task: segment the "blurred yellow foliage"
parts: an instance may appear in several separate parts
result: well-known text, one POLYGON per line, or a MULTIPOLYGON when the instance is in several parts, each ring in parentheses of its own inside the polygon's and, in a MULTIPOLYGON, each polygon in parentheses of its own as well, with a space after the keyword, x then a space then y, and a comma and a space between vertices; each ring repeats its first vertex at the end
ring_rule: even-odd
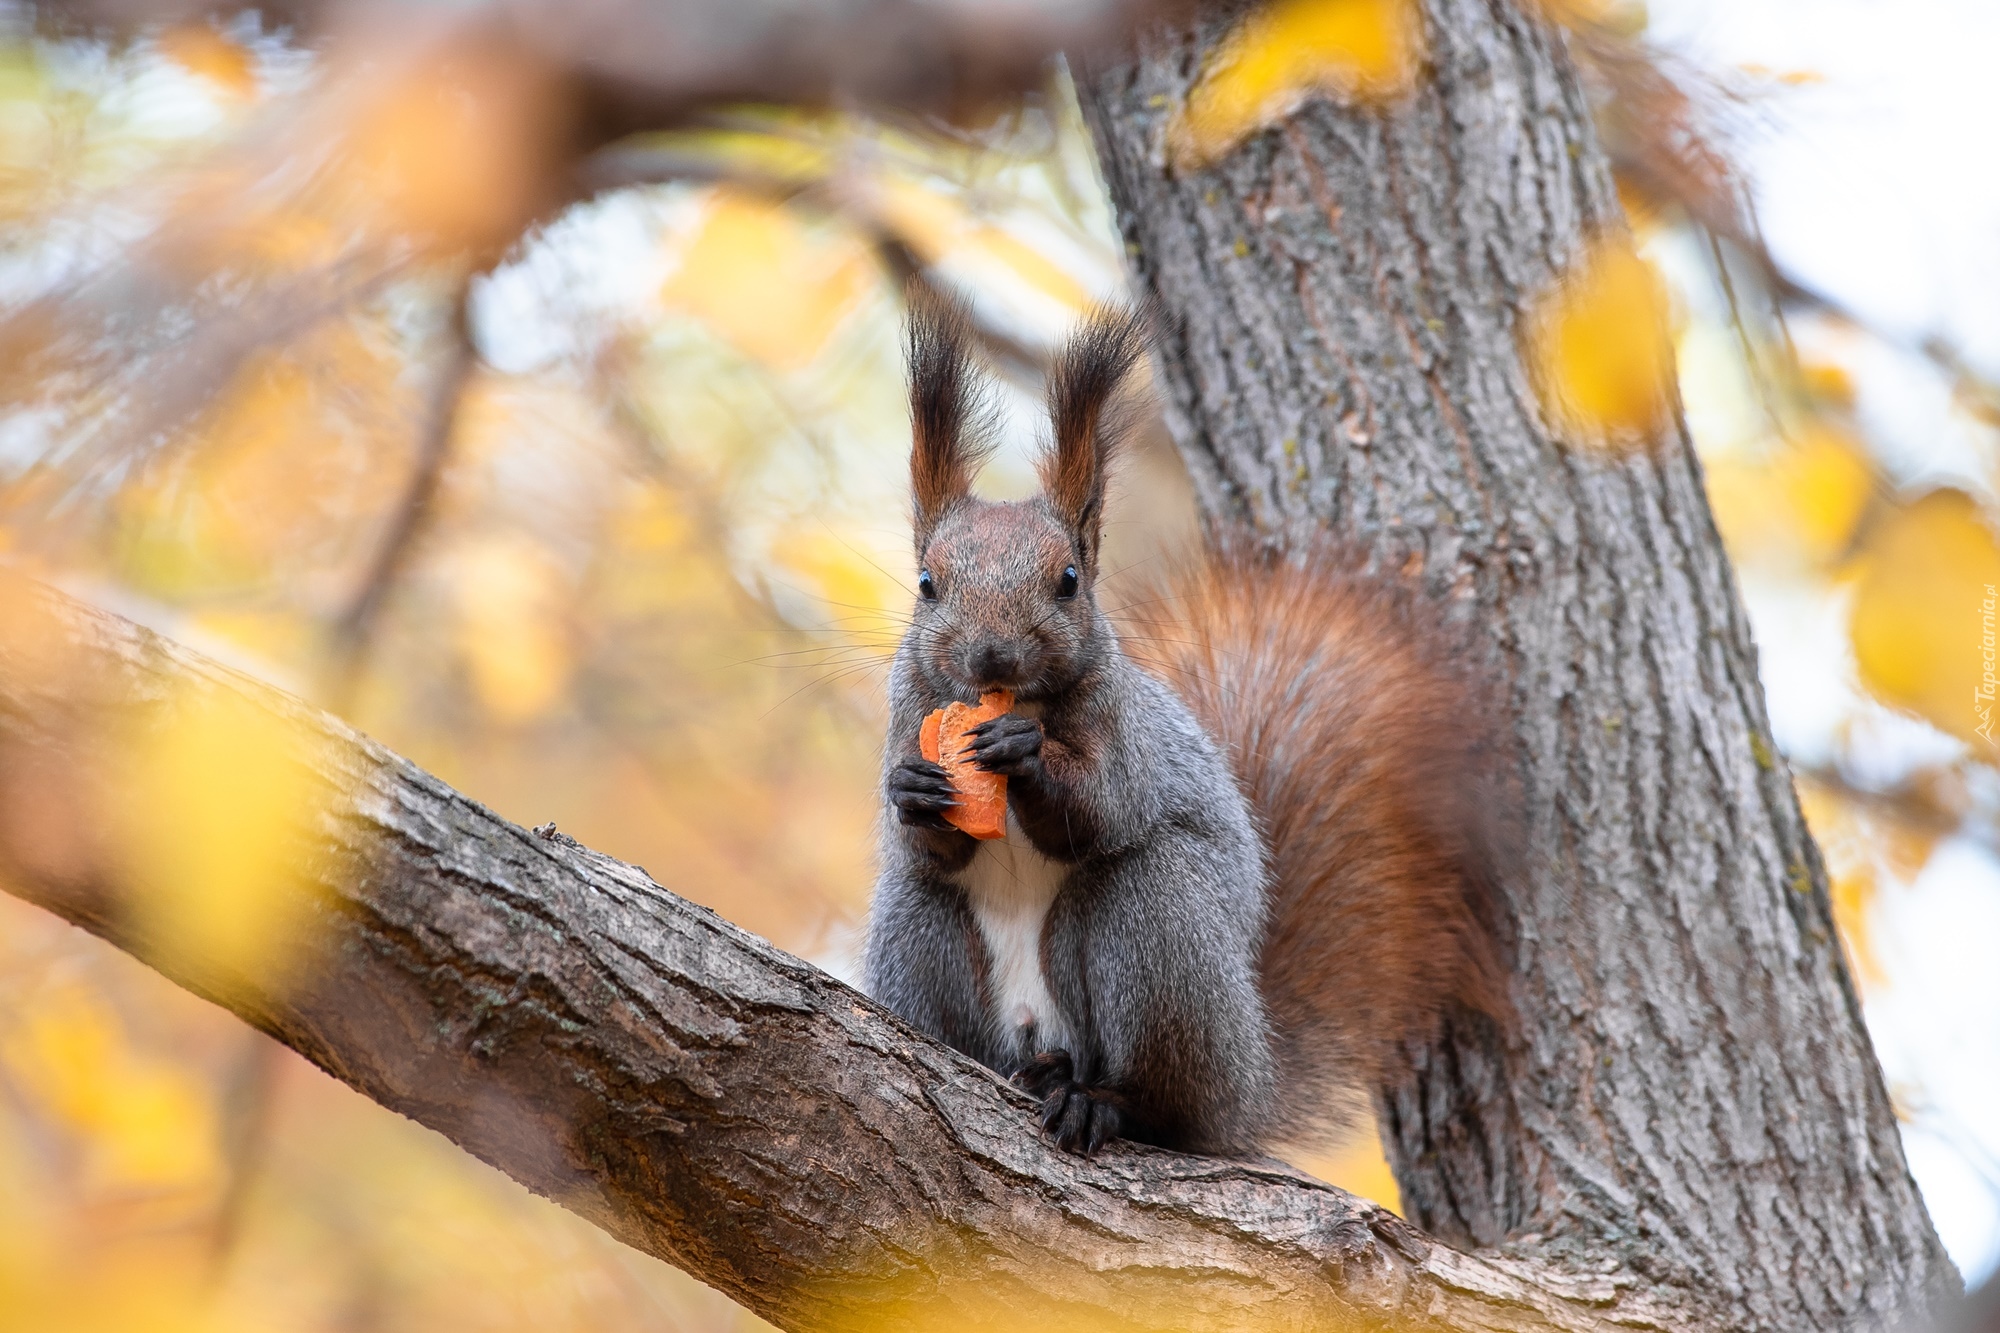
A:
POLYGON ((795 369, 811 361, 876 280, 876 267, 858 238, 845 231, 815 232, 787 208, 724 190, 713 197, 700 231, 663 287, 661 299, 702 319, 751 357, 776 369, 795 369))
POLYGON ((1875 473, 1864 450, 1850 435, 1823 422, 1815 422, 1802 429, 1791 449, 1777 462, 1778 481, 1784 499, 1795 516, 1799 539, 1809 557, 1828 561, 1844 552, 1875 491, 1875 473))
POLYGON ((110 501, 118 520, 115 550, 120 577, 151 595, 177 597, 238 593, 295 576, 328 582, 322 550, 351 539, 353 514, 384 510, 399 487, 409 428, 406 365, 373 329, 342 322, 323 328, 285 353, 253 357, 212 405, 180 433, 177 449, 157 466, 141 469, 110 501))
POLYGON ((825 528, 792 532, 780 538, 773 548, 773 555, 785 568, 810 579, 820 600, 844 614, 835 619, 846 622, 859 617, 864 623, 879 624, 883 617, 894 616, 899 622, 912 593, 876 561, 835 532, 825 528))
POLYGON ((1252 13, 1214 53, 1168 127, 1171 160, 1181 169, 1193 169, 1214 161, 1251 133, 1278 122, 1316 94, 1350 100, 1382 101, 1403 93, 1413 84, 1424 52, 1422 17, 1413 0, 1279 0, 1252 13))
POLYGON ((279 271, 307 270, 337 262, 352 239, 333 217, 306 207, 293 205, 274 209, 257 218, 255 225, 245 230, 246 251, 279 271))
POLYGON ((541 715, 560 701, 568 682, 571 667, 565 579, 544 550, 527 537, 502 533, 470 541, 452 558, 452 585, 457 614, 456 639, 477 698, 497 721, 519 723, 541 715))
POLYGON ((202 1203, 217 1177, 217 1111, 208 1087, 186 1068, 133 1051, 116 1014, 97 994, 75 982, 39 986, 27 1004, 0 1021, 0 1059, 7 1081, 51 1121, 68 1129, 82 1157, 81 1186, 97 1197, 191 1193, 202 1203))
POLYGON ((1989 520, 1969 494, 1940 488, 1893 512, 1871 528, 1862 548, 1849 629, 1862 681, 1877 695, 1992 753, 1996 665, 1996 610, 2000 610, 2000 549, 1989 520))
POLYGON ((1831 900, 1836 926, 1858 980, 1865 987, 1881 986, 1887 982, 1888 977, 1872 944, 1866 916, 1877 891, 1876 876, 1871 866, 1859 865, 1848 873, 1832 875, 1830 883, 1831 900))
POLYGON ((1526 356, 1545 409, 1577 437, 1590 441, 1627 443, 1650 438, 1666 420, 1671 406, 1674 358, 1665 288, 1652 266, 1637 254, 1627 236, 1615 235, 1596 241, 1536 305, 1529 320, 1526 356))
POLYGON ((1831 407, 1843 412, 1850 412, 1855 405, 1857 394, 1852 374, 1847 368, 1835 362, 1820 360, 1801 361, 1798 369, 1801 389, 1816 403, 1831 407))
POLYGON ((517 57, 473 46, 429 53, 429 59, 403 61, 381 73, 351 115, 344 168, 347 191, 377 209, 384 227, 446 249, 509 242, 539 184, 535 179, 540 157, 556 131, 544 70, 517 57))
POLYGON ((124 778, 107 797, 106 823, 117 832, 119 860, 132 895, 131 909, 170 958, 188 960, 216 984, 271 985, 284 975, 292 923, 305 904, 300 849, 322 789, 312 767, 316 738, 258 703, 228 688, 190 688, 161 706, 151 725, 131 735, 124 778))
POLYGON ((253 55, 240 44, 206 24, 186 23, 169 28, 158 37, 159 51, 177 64, 214 85, 219 90, 233 97, 248 98, 258 91, 258 78, 253 55))
POLYGON ((1072 310, 1082 310, 1090 297, 1078 279, 1050 259, 1042 250, 1024 242, 1005 229, 979 218, 958 198, 908 179, 886 181, 875 204, 880 215, 925 262, 934 264, 952 257, 966 257, 968 251, 991 260, 1002 268, 1006 282, 1021 283, 1072 310))
POLYGON ((1722 458, 1708 465, 1708 493, 1719 527, 1734 552, 1794 562, 1809 568, 1829 568, 1845 556, 1877 490, 1876 472, 1865 449, 1845 428, 1818 416, 1795 430, 1768 459, 1722 458))

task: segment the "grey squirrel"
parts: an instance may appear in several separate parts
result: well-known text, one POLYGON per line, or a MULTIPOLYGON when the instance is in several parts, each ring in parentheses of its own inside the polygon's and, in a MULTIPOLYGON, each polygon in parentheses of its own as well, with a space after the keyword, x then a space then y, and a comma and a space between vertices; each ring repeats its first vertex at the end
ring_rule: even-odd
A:
POLYGON ((1013 1079, 1042 1101, 1041 1123, 1063 1148, 1090 1154, 1115 1135, 1187 1151, 1242 1155, 1335 1130, 1392 1067, 1401 1043, 1426 1036, 1456 1007, 1504 1017, 1492 892, 1504 860, 1507 782, 1498 716, 1437 609, 1399 579, 1377 575, 1328 538, 1279 554, 1236 536, 1214 541, 1117 627, 1096 598, 1107 473, 1122 432, 1121 387, 1149 347, 1146 315, 1104 311, 1084 324, 1055 359, 1048 389, 1054 442, 1040 461, 1041 494, 1009 504, 973 498, 970 483, 983 456, 981 397, 962 309, 913 303, 908 339, 918 599, 891 670, 880 857, 865 954, 865 988, 910 1023, 1013 1079), (918 730, 928 712, 998 687, 1014 691, 1014 710, 971 731, 974 762, 1007 778, 1007 836, 979 842, 944 821, 955 795, 945 771, 919 753, 918 730))

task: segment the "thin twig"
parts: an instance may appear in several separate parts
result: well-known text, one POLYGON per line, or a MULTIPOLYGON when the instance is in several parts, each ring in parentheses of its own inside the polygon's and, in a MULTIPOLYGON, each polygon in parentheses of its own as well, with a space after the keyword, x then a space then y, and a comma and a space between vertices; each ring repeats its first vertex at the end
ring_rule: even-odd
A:
MULTIPOLYGON (((702 153, 658 146, 618 146, 593 156, 582 171, 585 181, 595 189, 678 183, 725 185, 776 203, 820 208, 859 230, 899 289, 906 290, 913 284, 937 292, 942 281, 909 240, 895 226, 831 177, 804 178, 739 166, 702 153)), ((969 329, 996 369, 1025 390, 1040 393, 1051 361, 1045 350, 1022 340, 973 309, 969 329)))
MULTIPOLYGON (((642 471, 683 500, 700 541, 726 563, 730 544, 729 525, 713 495, 680 466, 656 422, 638 406, 626 384, 633 353, 625 340, 616 338, 592 366, 593 377, 614 431, 625 441, 642 471)), ((765 600, 732 575, 726 579, 742 612, 766 630, 795 635, 802 633, 765 600)))
POLYGON ((414 467, 401 498, 386 527, 370 567, 347 605, 331 623, 324 694, 332 710, 342 713, 348 711, 374 645, 381 614, 414 549, 428 527, 469 382, 478 359, 470 335, 468 303, 469 277, 463 279, 453 300, 446 342, 426 402, 414 467))
POLYGON ((250 1194, 267 1158, 274 1115, 278 1075, 285 1049, 261 1032, 245 1028, 247 1045, 229 1075, 224 1100, 224 1189, 212 1222, 207 1282, 212 1287, 220 1283, 240 1239, 250 1194))
POLYGON ((1737 335, 1747 372, 1755 389, 1759 403, 1777 436, 1782 439, 1789 439, 1790 435, 1774 400, 1772 386, 1758 354, 1744 317, 1720 237, 1714 231, 1703 228, 1702 232, 1708 242, 1719 284, 1727 302, 1732 326, 1737 335))

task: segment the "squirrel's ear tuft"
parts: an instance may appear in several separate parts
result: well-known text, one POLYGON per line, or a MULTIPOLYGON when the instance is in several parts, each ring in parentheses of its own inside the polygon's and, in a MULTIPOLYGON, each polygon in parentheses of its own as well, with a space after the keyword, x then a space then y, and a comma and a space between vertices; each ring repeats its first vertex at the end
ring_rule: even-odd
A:
POLYGON ((1093 312, 1059 352, 1049 378, 1049 403, 1055 442, 1038 463, 1045 494, 1061 519, 1077 533, 1086 559, 1094 563, 1101 528, 1103 503, 1110 462, 1130 424, 1130 398, 1121 392, 1132 369, 1144 357, 1153 337, 1155 317, 1151 307, 1103 308, 1093 312))
POLYGON ((969 315, 963 303, 936 293, 926 286, 912 285, 908 301, 907 356, 913 435, 911 476, 916 515, 915 535, 920 557, 928 536, 952 505, 969 495, 972 478, 990 449, 986 402, 970 353, 969 315))

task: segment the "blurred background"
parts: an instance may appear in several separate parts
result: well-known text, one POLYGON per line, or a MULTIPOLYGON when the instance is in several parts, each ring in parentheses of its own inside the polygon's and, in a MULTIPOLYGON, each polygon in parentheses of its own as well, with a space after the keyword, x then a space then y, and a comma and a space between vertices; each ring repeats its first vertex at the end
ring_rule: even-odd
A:
MULTIPOLYGON (((1123 255, 1064 69, 1033 94, 939 120, 737 106, 594 153, 587 201, 547 205, 543 86, 492 51, 339 47, 255 18, 80 37, 0 3, 0 559, 321 704, 516 822, 560 828, 850 979, 869 883, 884 668, 910 597, 899 320, 911 280, 967 295, 1001 388, 1003 444, 982 489, 1027 492, 1040 376, 1051 345, 1088 305, 1123 291, 1123 255)), ((1843 935, 1925 1199, 1970 1285, 2000 1263, 2000 808, 1975 607, 2000 580, 2000 186, 1982 139, 2000 119, 2000 17, 1976 0, 1656 0, 1648 6, 1548 0, 1583 64, 1650 278, 1583 277, 1558 311, 1603 346, 1667 313, 1686 411, 1757 633, 1774 726, 1832 870, 1843 935)), ((0 1327, 39 1330, 704 1330, 758 1326, 719 1295, 612 1241, 84 934, 0 895, 0 1327)), ((1156 422, 1121 476, 1106 567, 1130 572, 1194 530, 1186 477, 1156 422)), ((1372 1141, 1307 1168, 1394 1207, 1396 1188, 1372 1141)))

